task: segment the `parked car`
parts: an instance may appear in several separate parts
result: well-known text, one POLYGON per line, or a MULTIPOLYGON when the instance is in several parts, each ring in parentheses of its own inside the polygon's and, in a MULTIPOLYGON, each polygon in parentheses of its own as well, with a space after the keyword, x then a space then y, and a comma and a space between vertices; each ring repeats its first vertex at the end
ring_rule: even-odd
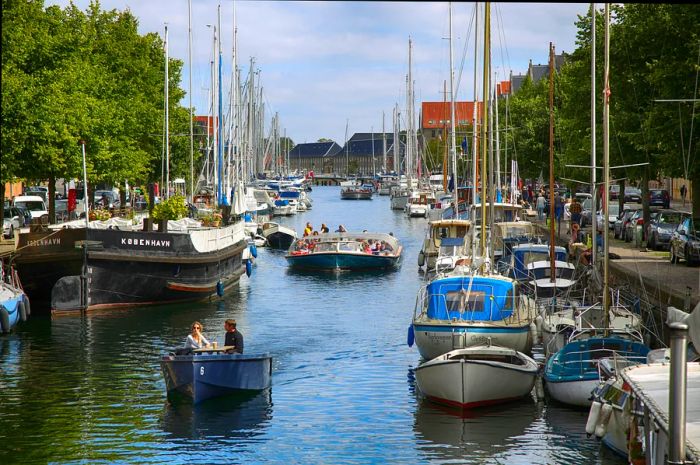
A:
POLYGON ((582 228, 592 224, 592 199, 590 198, 582 201, 582 210, 580 223, 582 228))
POLYGON ((671 238, 670 245, 670 257, 671 263, 676 263, 681 259, 685 260, 687 265, 690 266, 700 261, 700 217, 693 218, 688 216, 678 225, 671 238))
MULTIPOLYGON (((618 203, 610 203, 608 206, 608 213, 609 229, 613 229, 615 221, 616 221, 620 211, 618 203)), ((604 218, 603 217, 603 209, 597 212, 596 221, 598 231, 603 231, 604 218)))
POLYGON ((665 209, 670 209, 670 196, 668 190, 664 189, 649 189, 649 206, 659 206, 665 209))
POLYGON ((634 239, 636 228, 639 225, 643 225, 644 221, 642 208, 634 211, 632 215, 626 223, 623 230, 622 237, 625 242, 632 242, 634 239))
POLYGON ((20 229, 24 224, 24 217, 18 209, 14 207, 4 207, 3 229, 3 233, 4 237, 10 239, 14 237, 14 233, 20 229))
POLYGON ((625 202, 636 203, 641 203, 641 190, 637 188, 630 186, 625 186, 625 202))
POLYGON ((117 194, 112 190, 96 190, 94 194, 94 203, 96 207, 99 206, 110 209, 115 208, 120 208, 120 200, 117 194), (106 204, 103 203, 105 202, 102 198, 106 198, 106 204))
POLYGON ((619 184, 612 184, 611 186, 610 184, 609 199, 612 200, 617 200, 619 197, 620 188, 619 184))
POLYGON ((663 209, 652 213, 647 233, 648 248, 655 250, 670 248, 670 241, 674 231, 677 227, 690 214, 674 210, 667 210, 663 209))
POLYGON ((23 194, 25 196, 40 196, 46 203, 48 200, 48 187, 44 186, 32 186, 27 188, 26 188, 23 194))
POLYGON ((17 196, 13 201, 13 206, 20 207, 24 207, 30 211, 32 219, 41 217, 44 215, 48 215, 46 205, 42 197, 31 195, 26 196, 17 196))
POLYGON ((634 209, 625 209, 618 217, 617 221, 615 223, 613 228, 614 232, 614 239, 623 239, 623 234, 626 224, 634 214, 638 210, 634 209))

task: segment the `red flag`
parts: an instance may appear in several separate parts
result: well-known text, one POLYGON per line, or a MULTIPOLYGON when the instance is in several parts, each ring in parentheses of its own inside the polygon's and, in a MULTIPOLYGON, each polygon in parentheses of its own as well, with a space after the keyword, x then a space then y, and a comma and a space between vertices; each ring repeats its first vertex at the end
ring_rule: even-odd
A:
POLYGON ((77 200, 77 196, 76 189, 73 188, 68 190, 68 199, 67 208, 70 213, 76 209, 77 200))

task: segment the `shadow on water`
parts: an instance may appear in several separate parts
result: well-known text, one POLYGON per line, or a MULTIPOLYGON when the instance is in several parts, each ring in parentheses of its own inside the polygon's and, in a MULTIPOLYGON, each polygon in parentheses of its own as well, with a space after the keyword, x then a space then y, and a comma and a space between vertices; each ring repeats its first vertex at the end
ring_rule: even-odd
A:
POLYGON ((201 439, 213 437, 224 438, 251 438, 263 434, 272 418, 272 410, 271 390, 267 389, 259 393, 244 395, 234 395, 211 399, 196 405, 185 401, 171 403, 166 401, 161 415, 160 424, 164 431, 175 437, 183 439, 201 439))

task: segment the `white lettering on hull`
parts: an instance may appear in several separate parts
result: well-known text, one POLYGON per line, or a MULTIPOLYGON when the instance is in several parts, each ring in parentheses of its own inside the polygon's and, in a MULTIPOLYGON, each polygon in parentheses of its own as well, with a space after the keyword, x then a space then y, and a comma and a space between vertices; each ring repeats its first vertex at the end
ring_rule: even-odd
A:
POLYGON ((170 240, 159 240, 143 239, 121 238, 121 245, 143 247, 151 247, 166 248, 170 248, 170 240))
POLYGON ((28 241, 27 246, 34 247, 46 246, 59 245, 61 244, 61 239, 59 238, 50 238, 48 239, 40 239, 38 240, 28 241))

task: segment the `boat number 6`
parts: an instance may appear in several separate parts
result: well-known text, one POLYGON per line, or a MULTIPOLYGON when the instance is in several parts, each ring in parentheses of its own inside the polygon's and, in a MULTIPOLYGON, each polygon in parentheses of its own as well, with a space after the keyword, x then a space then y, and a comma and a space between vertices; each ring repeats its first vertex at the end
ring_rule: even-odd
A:
POLYGON ((200 369, 200 375, 203 376, 205 371, 203 366, 201 366, 200 369))

